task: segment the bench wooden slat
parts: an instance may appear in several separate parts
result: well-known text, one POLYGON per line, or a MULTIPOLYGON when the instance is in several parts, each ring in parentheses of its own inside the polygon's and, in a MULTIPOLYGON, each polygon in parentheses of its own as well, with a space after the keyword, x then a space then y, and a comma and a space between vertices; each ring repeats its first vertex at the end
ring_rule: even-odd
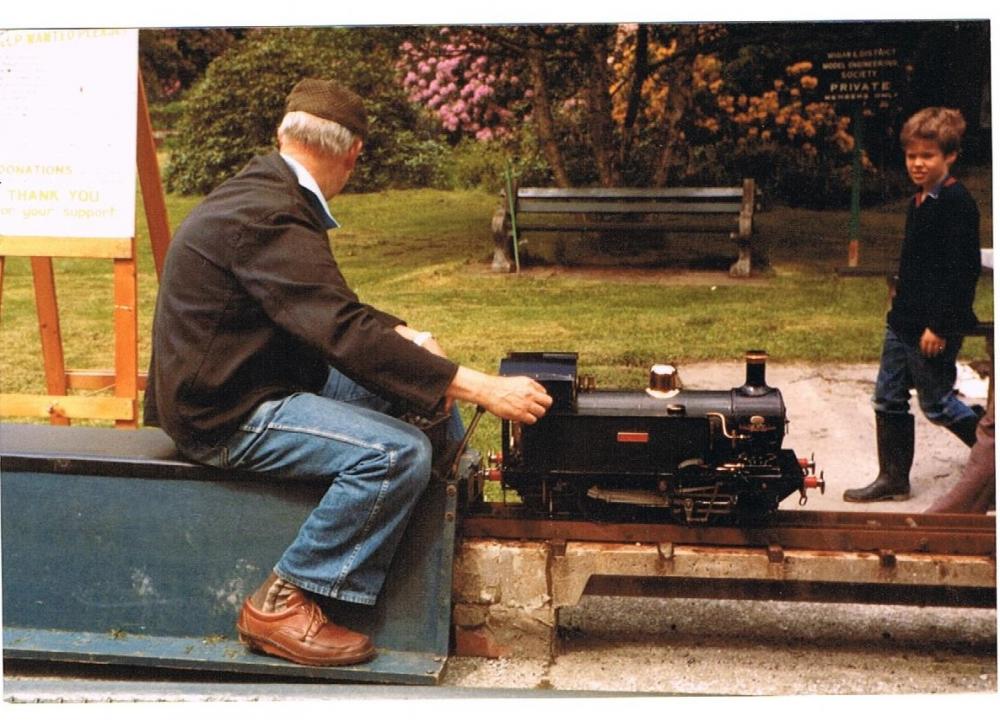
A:
POLYGON ((657 188, 653 189, 637 188, 548 188, 524 187, 517 190, 518 199, 539 198, 556 198, 605 199, 623 198, 660 199, 717 197, 742 199, 743 191, 740 187, 671 188, 657 188))
POLYGON ((673 224, 667 229, 661 224, 654 222, 617 222, 610 220, 596 220, 580 222, 564 222, 540 220, 528 220, 523 222, 519 221, 518 226, 519 231, 532 232, 568 232, 575 231, 584 232, 607 231, 661 231, 666 235, 672 232, 728 232, 733 230, 732 226, 719 225, 714 228, 710 228, 703 224, 697 224, 693 222, 673 224))
POLYGON ((541 199, 518 199, 518 213, 570 213, 581 214, 594 213, 627 214, 633 213, 642 214, 738 214, 741 207, 739 203, 725 202, 701 202, 697 203, 640 201, 630 202, 541 199))

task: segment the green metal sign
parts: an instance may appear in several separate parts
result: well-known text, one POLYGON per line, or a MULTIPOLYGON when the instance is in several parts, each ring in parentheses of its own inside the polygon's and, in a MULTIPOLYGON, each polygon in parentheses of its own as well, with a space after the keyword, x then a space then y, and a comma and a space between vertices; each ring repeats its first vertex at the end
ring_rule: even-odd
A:
POLYGON ((849 233, 848 267, 857 267, 859 259, 860 233, 860 197, 863 167, 864 116, 867 110, 886 107, 898 97, 903 74, 897 49, 892 47, 866 47, 862 48, 844 48, 827 51, 816 66, 819 84, 824 100, 851 114, 854 140, 852 175, 851 211, 849 233))
POLYGON ((818 67, 818 76, 824 100, 831 103, 857 105, 870 107, 886 105, 898 96, 902 70, 896 48, 886 47, 844 49, 827 51, 818 67))

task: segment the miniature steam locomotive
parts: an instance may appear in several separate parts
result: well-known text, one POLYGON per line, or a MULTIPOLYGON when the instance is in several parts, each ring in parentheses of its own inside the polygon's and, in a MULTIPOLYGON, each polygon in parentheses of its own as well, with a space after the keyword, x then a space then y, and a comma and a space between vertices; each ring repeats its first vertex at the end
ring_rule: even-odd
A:
POLYGON ((649 387, 638 391, 598 390, 591 376, 577 376, 577 353, 512 353, 501 362, 501 375, 528 375, 543 384, 554 401, 548 413, 533 426, 503 421, 501 457, 492 456, 487 478, 501 481, 505 489, 514 489, 528 510, 540 515, 582 514, 594 518, 674 520, 686 524, 736 523, 758 521, 772 513, 786 497, 798 490, 803 505, 809 488, 825 489, 822 475, 816 475, 814 462, 798 459, 793 451, 781 447, 786 428, 786 411, 780 391, 765 383, 766 352, 747 352, 745 384, 728 390, 683 390, 675 367, 661 364, 651 367, 649 387))

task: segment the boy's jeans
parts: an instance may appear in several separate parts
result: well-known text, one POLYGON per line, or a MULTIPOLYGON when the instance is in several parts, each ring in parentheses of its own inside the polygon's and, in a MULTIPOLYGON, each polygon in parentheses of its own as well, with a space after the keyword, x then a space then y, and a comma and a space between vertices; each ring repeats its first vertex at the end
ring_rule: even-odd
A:
POLYGON ((909 412, 910 388, 916 389, 920 407, 930 422, 947 427, 964 418, 976 416, 975 412, 957 398, 954 392, 954 385, 956 378, 956 360, 963 341, 962 337, 949 337, 944 351, 936 357, 928 358, 923 355, 918 346, 910 345, 901 340, 891 328, 887 326, 878 374, 872 401, 875 410, 893 414, 904 414, 909 412))
MULTIPOLYGON (((187 453, 202 463, 218 467, 269 473, 281 479, 324 479, 332 483, 274 569, 279 576, 308 591, 353 603, 374 604, 412 509, 430 480, 432 454, 429 439, 420 429, 385 413, 390 404, 332 368, 330 376, 321 394, 300 393, 261 404, 225 444, 203 453, 187 453)), ((463 431, 456 407, 449 425, 449 436, 460 439, 463 431)), ((268 522, 248 523, 250 528, 268 528, 268 522)))

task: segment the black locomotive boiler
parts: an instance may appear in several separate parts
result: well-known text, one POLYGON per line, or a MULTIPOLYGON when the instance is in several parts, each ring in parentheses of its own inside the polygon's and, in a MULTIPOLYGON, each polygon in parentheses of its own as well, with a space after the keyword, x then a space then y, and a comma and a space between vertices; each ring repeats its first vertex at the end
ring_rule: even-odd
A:
POLYGON ((593 517, 611 516, 624 519, 671 519, 688 524, 738 523, 761 520, 774 511, 785 498, 797 490, 804 505, 808 488, 825 488, 813 462, 798 459, 793 451, 781 448, 787 425, 783 395, 765 382, 766 352, 752 351, 746 354, 746 383, 729 390, 692 390, 682 388, 675 367, 661 364, 651 367, 649 385, 644 391, 599 390, 591 377, 577 375, 577 353, 512 353, 501 362, 501 375, 528 375, 543 384, 554 401, 548 413, 534 425, 502 422, 502 457, 495 458, 488 478, 501 480, 503 487, 515 490, 527 509, 541 515, 583 514, 593 517))

